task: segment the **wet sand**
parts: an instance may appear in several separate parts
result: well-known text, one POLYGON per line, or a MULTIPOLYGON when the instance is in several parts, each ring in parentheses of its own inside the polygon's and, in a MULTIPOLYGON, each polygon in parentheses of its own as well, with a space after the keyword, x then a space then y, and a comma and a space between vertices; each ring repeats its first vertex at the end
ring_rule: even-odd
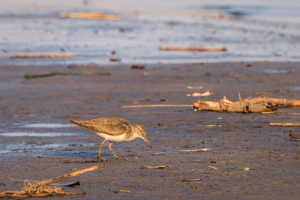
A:
POLYGON ((300 181, 299 166, 299 142, 291 142, 288 134, 299 134, 299 127, 270 127, 269 122, 299 122, 300 108, 279 109, 275 114, 238 114, 207 112, 194 112, 192 107, 164 108, 121 108, 125 105, 156 104, 192 104, 199 99, 204 100, 219 101, 224 96, 233 101, 238 100, 238 91, 243 98, 263 94, 275 98, 300 99, 299 63, 283 62, 253 62, 251 67, 247 67, 248 62, 242 63, 207 63, 166 65, 147 65, 145 70, 132 70, 130 65, 100 66, 95 67, 78 65, 66 66, 0 66, 0 183, 6 183, 4 187, 0 184, 0 192, 10 190, 21 190, 25 178, 32 182, 53 178, 70 172, 76 169, 84 169, 99 163, 99 169, 65 181, 80 180, 81 186, 73 188, 63 188, 64 191, 78 192, 87 191, 85 196, 61 197, 71 199, 187 199, 298 199, 300 181), (147 136, 153 147, 149 148, 144 141, 137 139, 128 143, 112 144, 115 152, 118 156, 130 158, 129 161, 115 160, 107 148, 108 143, 103 150, 103 156, 111 161, 95 163, 75 163, 76 161, 95 160, 101 140, 98 136, 75 127, 66 127, 62 125, 72 119, 85 120, 101 117, 118 117, 128 119, 132 124, 140 123, 147 129, 147 136), (112 76, 58 76, 29 80, 25 80, 24 75, 56 72, 110 72, 112 76), (214 93, 211 97, 188 97, 185 95, 195 92, 204 92, 208 90, 214 93), (179 149, 212 148, 206 152, 182 153, 179 149), (167 169, 141 169, 141 165, 166 165, 167 169), (198 127, 202 124, 220 124, 222 127, 198 127), (196 182, 181 182, 183 178, 202 180, 196 182), (187 89, 187 86, 203 86, 202 90, 187 89), (119 190, 130 190, 130 193, 114 193, 119 190), (160 155, 152 155, 157 152, 165 152, 160 155), (246 167, 254 170, 243 171, 246 167))

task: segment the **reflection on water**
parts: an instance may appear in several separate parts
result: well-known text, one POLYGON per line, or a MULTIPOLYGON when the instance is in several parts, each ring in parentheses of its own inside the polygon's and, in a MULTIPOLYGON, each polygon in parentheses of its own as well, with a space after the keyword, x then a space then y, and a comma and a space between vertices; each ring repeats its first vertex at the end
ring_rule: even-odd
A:
POLYGON ((66 136, 71 136, 78 135, 80 134, 70 133, 54 133, 56 132, 48 133, 50 132, 44 133, 38 133, 26 132, 28 133, 24 132, 14 132, 12 133, 0 133, 0 136, 15 137, 25 136, 38 137, 49 137, 66 136))
POLYGON ((38 124, 27 124, 23 126, 20 127, 38 128, 62 128, 71 127, 63 124, 53 123, 40 123, 38 124))
POLYGON ((295 71, 296 70, 283 69, 279 70, 275 69, 264 69, 263 71, 267 73, 272 73, 270 74, 277 73, 290 73, 295 71))

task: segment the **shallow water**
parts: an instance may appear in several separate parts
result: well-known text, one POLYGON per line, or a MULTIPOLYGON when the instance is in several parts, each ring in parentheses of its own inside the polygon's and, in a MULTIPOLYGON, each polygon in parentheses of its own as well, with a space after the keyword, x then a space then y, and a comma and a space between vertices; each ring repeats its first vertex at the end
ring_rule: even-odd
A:
POLYGON ((41 123, 37 124, 27 124, 19 127, 37 128, 65 128, 70 127, 70 126, 62 124, 55 123, 49 124, 51 123, 47 124, 49 123, 41 123))
POLYGON ((0 133, 0 136, 15 137, 21 137, 25 136, 34 137, 52 137, 67 136, 71 136, 78 135, 80 134, 74 133, 62 133, 56 132, 48 133, 50 132, 42 133, 26 132, 13 132, 11 133, 0 133))
POLYGON ((299 61, 300 41, 300 3, 292 0, 282 2, 278 1, 253 1, 245 3, 235 0, 219 1, 211 2, 206 0, 201 2, 194 0, 185 1, 181 0, 171 1, 145 1, 141 2, 136 0, 125 1, 86 1, 88 5, 84 5, 82 1, 67 1, 3 0, 0 4, 1 17, 0 22, 0 42, 4 51, 0 51, 1 65, 38 65, 69 64, 73 63, 80 64, 92 63, 110 65, 111 51, 116 51, 116 55, 121 59, 120 63, 182 63, 205 62, 244 61, 299 61), (57 15, 60 12, 100 12, 121 15, 122 21, 106 21, 71 19, 59 19, 57 15), (177 52, 159 51, 160 46, 224 47, 228 48, 228 52, 177 52), (60 53, 73 53, 73 58, 33 59, 20 59, 10 60, 9 56, 17 54, 60 53), (228 14, 239 19, 215 19, 204 17, 216 13, 228 14))

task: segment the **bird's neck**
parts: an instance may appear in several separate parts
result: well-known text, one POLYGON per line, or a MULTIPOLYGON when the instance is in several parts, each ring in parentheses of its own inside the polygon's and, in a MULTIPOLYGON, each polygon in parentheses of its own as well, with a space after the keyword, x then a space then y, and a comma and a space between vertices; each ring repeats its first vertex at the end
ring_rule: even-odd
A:
POLYGON ((138 137, 138 134, 135 133, 139 130, 136 129, 138 128, 132 127, 132 131, 131 134, 128 135, 127 140, 127 141, 131 141, 138 137))

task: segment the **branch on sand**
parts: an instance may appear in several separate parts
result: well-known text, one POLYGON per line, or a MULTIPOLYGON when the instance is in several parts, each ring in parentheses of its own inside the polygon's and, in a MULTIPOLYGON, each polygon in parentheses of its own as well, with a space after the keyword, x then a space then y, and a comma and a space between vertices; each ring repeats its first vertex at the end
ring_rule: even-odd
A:
POLYGON ((189 104, 180 104, 176 105, 177 104, 173 105, 140 105, 126 106, 122 106, 122 108, 136 108, 151 107, 190 107, 193 105, 189 104))
POLYGON ((10 59, 15 59, 30 58, 47 58, 62 57, 72 57, 72 54, 34 54, 30 55, 26 54, 23 54, 19 55, 11 56, 10 59))
POLYGON ((27 198, 40 197, 61 196, 78 195, 82 194, 86 194, 85 192, 83 193, 70 193, 61 191, 61 188, 57 186, 46 186, 52 183, 60 181, 79 175, 99 168, 98 164, 96 166, 82 170, 63 175, 52 179, 46 180, 32 184, 27 180, 24 181, 24 186, 22 190, 20 191, 8 191, 0 193, 0 199, 3 198, 27 198))
POLYGON ((165 51, 191 51, 208 52, 212 52, 227 51, 227 48, 216 48, 212 47, 208 48, 204 47, 196 48, 198 47, 160 47, 160 50, 165 51))
POLYGON ((270 123, 271 126, 277 126, 292 127, 292 126, 296 127, 300 126, 300 125, 299 121, 298 123, 270 123))
POLYGON ((249 112, 256 113, 269 112, 276 111, 277 109, 276 105, 272 103, 260 103, 252 104, 247 101, 244 101, 232 102, 228 100, 224 97, 225 98, 219 101, 220 102, 202 101, 198 100, 193 104, 195 111, 199 110, 199 111, 203 110, 219 112, 223 112, 242 113, 251 113, 249 112))
POLYGON ((96 75, 105 76, 109 76, 112 74, 108 73, 98 73, 94 72, 78 73, 73 73, 57 72, 53 72, 55 73, 39 74, 28 74, 24 75, 25 79, 29 80, 32 79, 42 78, 56 76, 60 75, 65 76, 85 76, 96 75))
POLYGON ((121 19, 121 17, 116 15, 108 15, 100 13, 60 13, 59 16, 61 18, 66 18, 83 19, 101 20, 107 20, 120 21, 121 19))

